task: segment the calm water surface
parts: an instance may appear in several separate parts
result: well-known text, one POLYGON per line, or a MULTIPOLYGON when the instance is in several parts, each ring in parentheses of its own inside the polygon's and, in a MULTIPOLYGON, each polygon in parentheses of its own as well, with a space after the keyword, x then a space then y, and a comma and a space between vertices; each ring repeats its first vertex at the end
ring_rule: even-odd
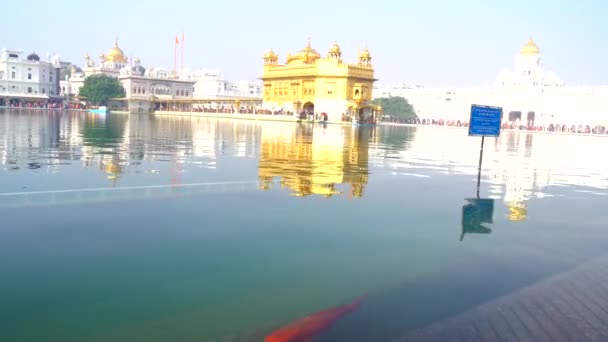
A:
POLYGON ((608 159, 608 138, 504 132, 500 139, 487 139, 479 195, 486 210, 474 211, 479 139, 468 137, 466 130, 428 127, 391 127, 365 128, 248 121, 52 112, 0 111, 0 341, 258 341, 275 329, 314 312, 348 303, 366 293, 365 304, 317 337, 315 341, 384 341, 463 311, 573 267, 606 252, 608 245, 608 159))

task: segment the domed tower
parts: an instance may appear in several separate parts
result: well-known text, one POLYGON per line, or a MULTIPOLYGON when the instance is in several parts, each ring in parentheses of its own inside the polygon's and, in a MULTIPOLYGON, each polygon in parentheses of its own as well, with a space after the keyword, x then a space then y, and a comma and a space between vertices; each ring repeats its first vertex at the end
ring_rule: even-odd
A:
POLYGON ((334 42, 334 43, 331 47, 328 54, 328 58, 332 59, 336 59, 341 60, 341 55, 342 57, 340 46, 336 43, 338 42, 334 42))
POLYGON ((291 64, 291 62, 298 61, 304 64, 313 64, 318 59, 322 57, 316 50, 311 47, 311 42, 309 37, 306 47, 293 55, 288 55, 287 60, 287 64, 291 64))
POLYGON ((528 42, 522 47, 519 53, 516 57, 515 64, 515 70, 518 76, 527 77, 532 77, 537 76, 542 73, 543 66, 543 62, 539 48, 534 41, 530 38, 528 42))
POLYGON ((86 53, 85 56, 85 67, 93 67, 94 65, 94 63, 88 53, 86 53))
POLYGON ((540 50, 539 48, 534 41, 533 41, 531 37, 528 42, 521 48, 520 53, 522 55, 538 55, 540 54, 540 50))
POLYGON ((362 65, 371 66, 371 59, 372 61, 371 55, 368 49, 366 47, 359 55, 359 64, 362 65))
POLYGON ((115 42, 115 46, 109 50, 105 58, 107 63, 108 62, 113 62, 126 64, 127 60, 122 49, 118 46, 118 38, 116 38, 115 42))
POLYGON ((128 64, 128 60, 123 51, 118 45, 118 37, 116 39, 114 47, 110 49, 104 57, 103 64, 105 68, 110 69, 120 70, 128 64))
POLYGON ((35 53, 34 52, 32 53, 27 56, 27 60, 30 61, 40 61, 40 57, 35 53))
POLYGON ((271 49, 270 51, 264 54, 264 64, 267 65, 277 65, 278 63, 278 55, 271 49))

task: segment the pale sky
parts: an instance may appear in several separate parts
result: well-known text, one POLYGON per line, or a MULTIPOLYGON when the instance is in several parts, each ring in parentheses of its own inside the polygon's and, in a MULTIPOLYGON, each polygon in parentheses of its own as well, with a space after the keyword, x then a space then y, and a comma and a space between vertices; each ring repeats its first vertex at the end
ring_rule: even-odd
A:
POLYGON ((536 41, 544 57, 546 68, 555 72, 569 84, 608 84, 608 47, 605 36, 608 30, 608 1, 596 0, 561 1, 557 0, 452 1, 446 0, 408 1, 370 0, 244 1, 150 1, 139 3, 127 0, 81 1, 28 0, 4 2, 0 46, 38 52, 43 57, 48 53, 58 53, 62 59, 82 66, 85 52, 96 58, 113 46, 115 37, 119 36, 119 44, 128 56, 139 57, 145 66, 162 66, 169 69, 173 67, 175 36, 185 32, 185 67, 192 69, 205 68, 220 69, 228 79, 255 79, 261 75, 262 55, 272 47, 283 63, 287 52, 293 53, 303 48, 309 35, 314 49, 325 55, 334 40, 341 45, 345 62, 355 62, 358 48, 369 47, 377 77, 384 86, 401 82, 431 86, 479 86, 492 84, 500 70, 512 67, 514 56, 530 36, 536 41))

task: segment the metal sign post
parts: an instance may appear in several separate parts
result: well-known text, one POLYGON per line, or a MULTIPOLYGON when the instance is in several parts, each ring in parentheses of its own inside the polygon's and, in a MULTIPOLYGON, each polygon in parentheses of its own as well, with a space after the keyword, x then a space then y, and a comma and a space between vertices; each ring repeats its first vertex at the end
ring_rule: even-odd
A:
POLYGON ((477 183, 477 188, 476 195, 478 199, 480 198, 479 194, 480 184, 481 170, 482 166, 483 154, 484 144, 485 136, 482 136, 481 143, 479 158, 478 172, 477 183))
POLYGON ((482 136, 481 142, 478 171, 477 186, 477 197, 479 200, 479 195, 481 172, 483 156, 483 152, 485 137, 488 136, 498 137, 500 134, 502 115, 502 107, 497 107, 476 105, 472 105, 471 110, 471 114, 469 124, 469 136, 482 136))
POLYGON ((462 242, 466 234, 490 234, 493 230, 483 224, 493 224, 494 204, 494 199, 480 199, 480 184, 484 144, 486 136, 498 137, 500 134, 502 115, 502 108, 486 106, 472 105, 471 110, 471 115, 469 123, 469 136, 481 136, 481 142, 478 171, 476 199, 465 199, 468 203, 462 207, 462 228, 460 240, 462 242))

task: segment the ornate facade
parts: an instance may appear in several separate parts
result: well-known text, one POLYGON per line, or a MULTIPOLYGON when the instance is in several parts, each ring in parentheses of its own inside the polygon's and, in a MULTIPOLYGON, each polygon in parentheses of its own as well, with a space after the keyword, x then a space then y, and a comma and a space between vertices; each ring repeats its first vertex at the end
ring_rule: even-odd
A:
POLYGON ((312 48, 309 40, 305 48, 294 54, 287 54, 285 64, 280 64, 278 55, 272 49, 264 55, 263 82, 263 103, 264 109, 277 113, 305 113, 310 115, 326 113, 328 121, 342 121, 347 118, 363 122, 376 122, 379 108, 371 104, 374 79, 374 72, 371 55, 368 49, 364 49, 358 56, 357 64, 348 64, 343 62, 341 49, 337 43, 333 44, 325 57, 312 48))
POLYGON ((11 104, 30 102, 41 102, 45 103, 54 100, 59 100, 59 77, 60 61, 58 56, 54 56, 46 61, 42 60, 36 53, 27 54, 21 50, 2 49, 0 52, 0 106, 7 106, 11 104))
POLYGON ((99 60, 96 64, 89 55, 85 55, 84 67, 80 70, 73 66, 68 80, 61 82, 62 94, 67 97, 77 96, 84 83, 85 78, 92 75, 102 74, 118 78, 124 88, 129 111, 141 113, 154 111, 156 101, 187 100, 193 98, 194 88, 193 86, 195 82, 177 79, 173 73, 162 68, 153 68, 147 69, 142 66, 138 57, 130 61, 118 44, 117 39, 114 46, 105 54, 100 54, 99 60))

